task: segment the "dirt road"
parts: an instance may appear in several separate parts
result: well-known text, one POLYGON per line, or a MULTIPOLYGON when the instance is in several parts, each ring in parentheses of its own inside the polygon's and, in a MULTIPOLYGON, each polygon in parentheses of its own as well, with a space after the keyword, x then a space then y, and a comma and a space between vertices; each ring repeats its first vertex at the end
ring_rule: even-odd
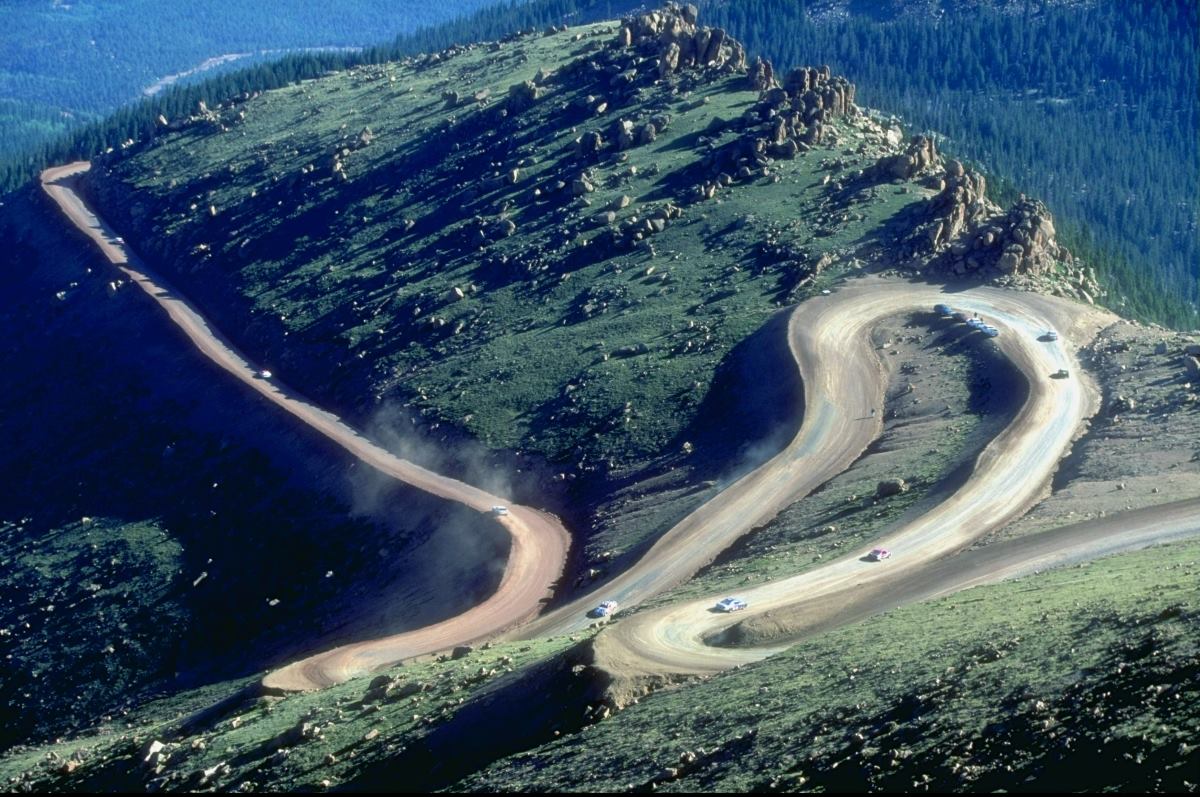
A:
MULTIPOLYGON (((1067 559, 1094 556, 1200 533, 1200 500, 1180 502, 1025 538, 991 549, 949 557, 1020 514, 1041 498, 1083 419, 1096 405, 1095 393, 1081 375, 1068 341, 1084 342, 1113 317, 1082 305, 1028 294, 979 287, 949 296, 935 287, 863 281, 797 311, 791 331, 807 339, 793 345, 818 352, 841 373, 850 372, 842 353, 854 338, 865 339, 874 320, 944 302, 983 316, 1002 330, 999 337, 979 345, 997 345, 1029 381, 1029 394, 1010 424, 977 458, 972 473, 954 493, 919 517, 881 531, 876 545, 893 550, 893 557, 882 562, 869 561, 862 549, 809 572, 742 591, 739 595, 751 608, 731 616, 714 610, 719 594, 620 619, 596 643, 600 665, 627 676, 711 673, 769 656, 800 636, 864 617, 898 604, 1005 578, 1067 559), (1058 329, 1061 343, 1038 340, 1044 329, 1058 329), (1073 374, 1069 379, 1048 378, 1061 367, 1073 374)), ((851 399, 862 386, 841 382, 836 375, 805 373, 805 384, 829 385, 851 399)), ((749 482, 729 488, 746 491, 749 505, 755 486, 749 482)), ((844 426, 852 422, 853 414, 842 413, 838 420, 844 426)), ((690 541, 681 537, 674 543, 688 549, 690 541)), ((637 565, 653 569, 657 561, 637 565)))
MULTIPOLYGON (((885 377, 869 336, 872 327, 885 318, 930 309, 939 301, 982 316, 1002 331, 992 340, 976 332, 978 346, 997 346, 1025 377, 1029 392, 1012 421, 978 456, 970 476, 949 496, 920 517, 881 530, 877 544, 895 551, 890 561, 870 562, 858 551, 808 572, 740 593, 752 607, 733 616, 713 612, 716 596, 621 618, 597 639, 603 666, 628 674, 709 673, 772 654, 782 641, 738 649, 729 643, 787 639, 874 613, 890 606, 1017 574, 1067 558, 1090 556, 1200 532, 1199 500, 1166 505, 952 556, 1037 503, 1098 397, 1072 353, 1115 317, 1089 306, 1034 294, 979 287, 955 292, 933 285, 862 278, 831 295, 809 300, 792 311, 787 339, 801 376, 804 392, 803 421, 794 439, 780 452, 682 520, 627 571, 583 597, 525 625, 562 572, 568 537, 557 520, 526 507, 514 507, 510 517, 501 519, 513 537, 512 555, 497 593, 485 603, 442 623, 396 636, 345 646, 294 664, 268 676, 264 683, 279 690, 320 687, 404 659, 490 636, 508 627, 510 637, 529 638, 568 633, 588 626, 587 611, 603 600, 618 600, 626 609, 686 581, 738 538, 847 468, 879 436, 885 377), (1058 342, 1038 340, 1050 327, 1060 332, 1058 342), (1050 379, 1061 368, 1071 372, 1068 379, 1050 379)), ((71 190, 69 181, 88 166, 75 164, 43 173, 43 185, 77 227, 92 238, 113 263, 151 295, 205 354, 239 379, 376 468, 414 486, 483 511, 504 500, 400 460, 279 385, 256 378, 254 367, 163 282, 138 263, 71 190)))
MULTIPOLYGON (((832 295, 811 299, 795 309, 789 324, 789 343, 801 373, 805 394, 804 418, 799 432, 784 450, 695 511, 662 537, 636 565, 609 583, 519 630, 521 638, 566 633, 587 626, 586 610, 607 598, 629 607, 687 580, 744 532, 763 523, 849 466, 879 434, 882 418, 871 410, 882 406, 884 374, 869 336, 873 326, 887 317, 914 311, 931 312, 934 303, 947 302, 970 313, 979 313, 1004 331, 994 340, 977 333, 979 345, 996 345, 1017 365, 1030 384, 1030 395, 1008 428, 980 455, 973 478, 924 520, 882 535, 879 544, 904 551, 886 570, 858 560, 861 553, 830 564, 795 581, 789 580, 755 593, 755 603, 775 605, 818 587, 831 590, 852 580, 898 577, 906 568, 956 550, 1024 510, 1039 496, 1094 400, 1094 392, 1083 379, 1051 380, 1047 376, 1061 367, 1080 374, 1066 343, 1045 343, 1036 339, 1048 328, 1057 328, 1065 340, 1089 339, 1112 316, 1077 303, 992 288, 975 288, 950 295, 937 285, 858 280, 832 295)), ((681 615, 667 612, 665 625, 680 621, 681 615)))
POLYGON ((160 276, 152 272, 84 202, 74 188, 76 179, 91 167, 84 161, 46 170, 41 177, 43 189, 55 201, 73 225, 94 242, 110 263, 154 300, 198 350, 233 377, 370 466, 406 484, 485 513, 494 505, 510 505, 510 515, 496 518, 512 536, 510 556, 497 591, 484 602, 461 615, 436 625, 380 640, 338 648, 294 664, 268 676, 265 684, 277 689, 300 690, 322 687, 402 659, 437 651, 493 635, 536 615, 563 573, 570 541, 568 533, 555 516, 526 507, 512 506, 508 500, 455 479, 442 476, 396 456, 366 438, 332 414, 318 408, 277 380, 260 378, 259 369, 160 276))

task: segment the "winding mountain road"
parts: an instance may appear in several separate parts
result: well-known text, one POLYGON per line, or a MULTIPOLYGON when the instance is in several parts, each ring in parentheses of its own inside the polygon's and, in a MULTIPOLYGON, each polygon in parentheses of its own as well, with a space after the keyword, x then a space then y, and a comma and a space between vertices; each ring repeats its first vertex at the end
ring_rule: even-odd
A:
MULTIPOLYGON (((793 349, 812 356, 797 357, 806 389, 813 384, 818 407, 830 402, 842 428, 862 413, 861 390, 867 384, 876 396, 882 391, 882 372, 876 367, 872 380, 860 381, 868 371, 845 361, 848 352, 859 358, 868 348, 870 328, 885 318, 929 308, 940 301, 983 316, 1002 331, 991 341, 976 333, 980 345, 996 345, 1024 376, 1029 391, 1012 421, 978 456, 969 477, 951 495, 920 516, 881 531, 875 545, 893 550, 892 559, 872 562, 862 549, 801 574, 738 592, 750 608, 733 615, 715 611, 716 595, 622 617, 601 633, 596 642, 596 662, 605 669, 628 678, 714 673, 770 656, 802 637, 906 603, 1008 578, 1045 567, 1200 534, 1200 499, 1181 501, 1075 525, 965 553, 967 546, 1026 512, 1046 492, 1082 421, 1097 407, 1097 391, 1081 373, 1068 341, 1087 341, 1116 317, 1079 303, 991 288, 973 288, 950 295, 936 286, 861 280, 828 297, 810 300, 795 310, 790 327, 793 349), (1058 329, 1060 343, 1039 340, 1046 329, 1058 329), (1073 377, 1053 380, 1049 375, 1065 367, 1073 377)), ((743 504, 758 508, 749 523, 757 526, 772 509, 755 482, 746 478, 728 489, 741 492, 743 504)), ((579 627, 578 617, 556 613, 517 630, 524 637, 532 627, 550 634, 579 627)), ((807 449, 796 444, 808 436, 808 417, 792 445, 763 468, 795 467, 794 457, 806 458, 807 449)), ((639 584, 635 571, 656 568, 658 561, 642 561, 615 582, 639 584)), ((607 587, 583 599, 577 610, 613 590, 607 587)), ((807 461, 803 470, 824 471, 822 461, 807 461)), ((688 549, 690 541, 683 535, 672 544, 688 549)))
MULTIPOLYGON (((941 286, 867 278, 854 281, 832 295, 810 299, 791 312, 787 339, 805 389, 803 421, 795 437, 783 450, 694 511, 663 536, 627 571, 573 602, 528 623, 561 575, 569 539, 556 519, 522 506, 502 521, 513 537, 512 554, 497 594, 456 618, 405 634, 344 646, 270 673, 264 684, 283 691, 321 687, 404 659, 495 635, 530 638, 569 633, 588 626, 587 610, 609 598, 629 608, 688 580, 734 541, 849 467, 880 434, 882 419, 870 411, 882 405, 885 375, 870 339, 871 328, 888 317, 930 309, 938 301, 983 316, 1002 331, 997 339, 978 338, 978 345, 997 346, 1025 377, 1029 391, 1012 421, 977 457, 971 475, 948 497, 921 516, 881 531, 877 544, 894 549, 895 557, 882 563, 864 561, 862 550, 807 572, 740 593, 752 606, 735 616, 713 612, 714 598, 689 601, 620 618, 598 636, 597 649, 606 667, 629 674, 710 673, 768 656, 797 635, 872 614, 885 608, 1067 561, 1200 533, 1200 499, 1167 504, 962 553, 972 543, 1023 513, 1040 499, 1085 418, 1097 407, 1097 392, 1079 368, 1070 345, 1088 341, 1115 317, 1086 305, 1034 294, 980 287, 951 293, 941 286), (1059 343, 1038 340, 1047 327, 1059 330, 1059 343), (1062 367, 1073 377, 1050 379, 1062 367)), ((376 468, 420 489, 483 511, 505 500, 400 460, 282 386, 256 378, 253 366, 160 278, 153 276, 84 204, 71 185, 88 164, 73 164, 44 172, 43 187, 79 229, 91 238, 114 264, 152 296, 200 350, 234 376, 376 468)))
MULTIPOLYGON (((783 451, 703 505, 663 536, 636 565, 600 588, 516 631, 522 637, 567 633, 587 626, 586 610, 607 598, 629 607, 687 580, 744 532, 771 520, 778 512, 847 468, 881 432, 881 418, 870 413, 881 404, 886 381, 869 333, 885 318, 915 311, 930 312, 935 303, 949 302, 959 309, 979 313, 1003 330, 1000 337, 989 340, 976 331, 978 345, 997 345, 1017 366, 1030 385, 1029 395, 1011 424, 979 456, 971 479, 931 513, 907 527, 883 534, 879 544, 904 552, 886 568, 858 560, 862 553, 829 563, 813 572, 747 593, 762 609, 805 595, 875 579, 897 577, 908 568, 959 549, 1028 508, 1041 493, 1094 401, 1094 392, 1082 379, 1051 380, 1048 375, 1061 368, 1080 372, 1067 347, 1037 340, 1047 328, 1058 328, 1066 339, 1090 338, 1111 316, 1083 305, 1038 295, 980 287, 949 295, 939 286, 868 279, 851 283, 834 294, 811 299, 794 309, 787 329, 805 391, 805 415, 799 432, 783 451)), ((669 638, 696 624, 689 619, 696 606, 662 613, 662 627, 653 641, 643 635, 640 641, 662 648, 669 638)), ((646 620, 630 618, 619 623, 623 628, 642 627, 646 620)), ((707 615, 711 602, 698 608, 707 615)))
POLYGON ((44 191, 58 205, 72 224, 96 245, 112 265, 150 296, 201 353, 232 376, 369 466, 408 485, 484 513, 496 505, 510 505, 510 515, 496 518, 512 537, 510 555, 498 589, 491 597, 461 615, 428 627, 374 641, 340 647, 296 663, 268 675, 264 685, 281 690, 302 690, 324 687, 385 664, 491 636, 536 615, 562 575, 570 542, 569 534, 555 516, 527 507, 511 505, 507 499, 433 472, 394 455, 276 380, 260 378, 258 369, 161 276, 149 269, 99 216, 90 210, 75 189, 76 180, 91 167, 86 161, 45 170, 40 177, 44 191))

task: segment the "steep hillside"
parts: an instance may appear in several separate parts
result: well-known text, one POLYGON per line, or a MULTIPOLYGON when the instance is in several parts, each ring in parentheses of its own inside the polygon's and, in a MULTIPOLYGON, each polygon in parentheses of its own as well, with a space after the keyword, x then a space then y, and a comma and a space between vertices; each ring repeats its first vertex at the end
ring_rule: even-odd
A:
POLYGON ((1200 698, 1197 694, 1197 543, 1185 543, 1117 557, 917 605, 817 637, 765 662, 650 697, 611 716, 591 710, 584 646, 562 651, 571 641, 500 646, 453 660, 407 666, 311 694, 235 701, 181 725, 173 718, 214 697, 211 691, 149 705, 129 715, 127 724, 49 745, 14 751, 0 759, 0 775, 12 790, 309 790, 335 788, 372 791, 830 791, 887 790, 976 791, 984 789, 1186 791, 1198 761, 1194 738, 1200 727, 1200 698))
MULTIPOLYGON (((625 20, 537 31, 328 75, 193 108, 95 161, 82 189, 131 246, 247 354, 246 383, 288 384, 392 451, 452 475, 510 481, 513 500, 563 513, 578 554, 556 596, 569 631, 517 630, 312 693, 286 694, 257 673, 330 646, 410 629, 457 614, 495 590, 508 545, 490 525, 417 491, 386 486, 211 364, 159 313, 157 304, 70 237, 45 198, 30 189, 0 209, 0 236, 14 252, 0 309, 1 362, 13 390, 0 397, 0 484, 0 650, 14 665, 0 676, 5 715, 0 775, 12 790, 545 790, 1186 789, 1196 762, 1196 553, 1187 540, 907 606, 925 597, 906 562, 968 567, 1073 521, 1200 495, 1200 349, 1195 338, 1119 320, 1090 306, 1101 290, 1091 265, 1061 246, 1050 209, 1028 196, 997 205, 984 175, 858 102, 857 86, 823 66, 778 70, 686 5, 625 20), (609 588, 667 529, 812 427, 824 425, 863 443, 808 494, 756 529, 739 503, 720 540, 697 545, 712 563, 595 624, 567 602, 576 592, 609 588), (814 632, 799 597, 703 640, 710 652, 750 640, 793 648, 712 677, 666 668, 625 689, 605 649, 660 608, 817 570, 846 559, 852 576, 830 583, 872 598, 814 632), (979 506, 944 510, 951 541, 917 539, 886 563, 853 553, 999 471, 1020 489, 978 488, 979 506), (992 334, 932 307, 943 298, 965 309, 982 294, 999 297, 992 334), (992 444, 1025 418, 1009 460, 992 444), (794 318, 807 319, 819 347, 791 334, 794 318), (993 535, 965 535, 994 506, 993 535)), ((822 474, 839 453, 796 453, 796 469, 822 474)))
POLYGON ((164 265, 224 328, 244 330, 240 340, 294 384, 359 419, 435 445, 464 436, 527 455, 543 483, 523 486, 575 512, 592 556, 634 548, 706 494, 690 486, 718 481, 768 451, 781 419, 778 399, 727 411, 742 385, 772 361, 768 347, 737 346, 783 306, 822 288, 838 273, 901 264, 910 270, 1068 281, 1072 292, 1085 283, 1060 258, 1046 208, 1027 203, 1004 214, 983 196, 983 183, 953 162, 947 175, 927 139, 907 144, 856 108, 852 83, 812 68, 774 78, 767 65, 746 64, 740 44, 715 36, 710 66, 687 66, 684 52, 661 74, 656 32, 627 33, 624 43, 611 23, 453 50, 392 65, 361 68, 169 121, 154 141, 134 145, 93 170, 92 191, 144 253, 164 265), (653 506, 616 530, 606 524, 605 498, 620 489, 624 506, 649 490, 653 506), (999 257, 1029 219, 1042 226, 1025 253, 1008 264, 999 257), (797 108, 794 122, 778 112, 789 103, 797 108), (960 248, 983 247, 966 263, 960 248))
POLYGON ((0 747, 22 740, 51 737, 116 714, 150 696, 260 671, 329 644, 392 629, 424 625, 470 606, 494 588, 508 545, 473 516, 354 468, 348 458, 297 429, 211 368, 126 286, 117 287, 104 262, 65 235, 57 215, 25 196, 5 204, 2 236, 9 248, 0 331, 7 344, 0 353, 6 388, 0 396, 0 533, 0 652, 7 664, 0 675, 0 747), (483 544, 464 546, 466 532, 483 544))

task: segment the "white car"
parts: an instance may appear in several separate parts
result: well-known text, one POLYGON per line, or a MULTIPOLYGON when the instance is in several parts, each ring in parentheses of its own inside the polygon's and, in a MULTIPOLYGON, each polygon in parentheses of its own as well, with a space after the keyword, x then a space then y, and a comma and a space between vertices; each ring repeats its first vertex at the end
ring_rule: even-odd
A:
POLYGON ((732 597, 728 597, 716 603, 716 608, 720 611, 728 613, 739 611, 746 609, 748 605, 744 600, 732 597))
POLYGON ((885 548, 875 548, 870 552, 869 557, 872 561, 882 561, 891 557, 890 551, 885 548))
POLYGON ((589 612, 589 616, 596 618, 600 618, 610 616, 616 612, 619 606, 617 602, 612 600, 605 600, 589 612))
POLYGON ((1051 329, 1046 331, 1042 336, 1042 339, 1046 341, 1058 341, 1058 333, 1054 330, 1051 329))
POLYGON ((507 507, 502 505, 496 505, 491 507, 491 514, 495 516, 506 516, 510 513, 507 507))

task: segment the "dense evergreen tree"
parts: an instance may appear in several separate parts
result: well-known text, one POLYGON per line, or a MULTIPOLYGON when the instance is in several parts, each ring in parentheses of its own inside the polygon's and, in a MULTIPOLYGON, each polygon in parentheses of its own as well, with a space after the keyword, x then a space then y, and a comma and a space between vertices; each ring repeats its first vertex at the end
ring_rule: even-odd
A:
POLYGON ((1065 242, 1098 266, 1114 293, 1109 303, 1133 315, 1185 327, 1200 327, 1200 245, 1197 234, 1200 199, 1200 93, 1200 7, 1192 0, 1110 0, 1087 4, 1036 1, 934 16, 911 12, 883 22, 867 16, 828 15, 813 19, 796 0, 712 0, 703 4, 705 19, 740 36, 751 51, 772 58, 779 67, 825 62, 857 82, 859 103, 902 116, 909 129, 938 131, 942 147, 1046 201, 1055 212, 1065 242))

